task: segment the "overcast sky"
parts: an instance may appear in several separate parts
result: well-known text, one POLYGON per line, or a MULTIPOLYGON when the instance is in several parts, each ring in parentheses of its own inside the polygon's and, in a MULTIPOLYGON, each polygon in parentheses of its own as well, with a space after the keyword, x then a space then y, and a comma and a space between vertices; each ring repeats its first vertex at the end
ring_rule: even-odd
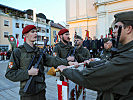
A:
POLYGON ((21 10, 33 9, 35 8, 37 13, 42 13, 48 18, 46 19, 54 20, 55 23, 60 23, 62 24, 66 23, 66 9, 65 0, 0 0, 0 4, 1 4, 11 7, 21 10))

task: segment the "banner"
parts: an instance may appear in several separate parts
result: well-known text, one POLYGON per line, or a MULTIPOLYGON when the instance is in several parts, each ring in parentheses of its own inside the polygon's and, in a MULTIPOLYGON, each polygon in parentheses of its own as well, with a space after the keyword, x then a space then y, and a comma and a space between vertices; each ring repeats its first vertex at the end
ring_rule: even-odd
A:
POLYGON ((68 83, 63 81, 59 81, 58 79, 57 83, 58 93, 58 100, 68 100, 68 83))
MULTIPOLYGON (((70 80, 66 79, 65 81, 58 81, 60 80, 57 81, 58 93, 58 100, 85 100, 86 91, 84 87, 83 89, 83 87, 76 84, 70 80)), ((80 70, 83 70, 85 68, 85 64, 83 65, 79 65, 81 66, 76 69, 80 70)))
POLYGON ((88 30, 84 30, 86 31, 86 38, 87 36, 89 40, 89 31, 88 30))

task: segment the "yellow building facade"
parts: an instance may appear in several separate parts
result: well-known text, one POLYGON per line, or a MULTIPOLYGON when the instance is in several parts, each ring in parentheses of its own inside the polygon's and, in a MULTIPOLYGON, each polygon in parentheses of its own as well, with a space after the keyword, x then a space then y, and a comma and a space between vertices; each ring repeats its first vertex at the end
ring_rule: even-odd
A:
POLYGON ((11 46, 8 40, 8 35, 11 35, 12 33, 12 20, 11 16, 10 18, 8 14, 6 17, 5 13, 3 16, 1 13, 0 18, 0 44, 2 44, 0 49, 7 49, 7 51, 10 47, 11 49, 11 46))
POLYGON ((85 39, 86 33, 85 29, 89 31, 89 36, 91 37, 95 36, 99 39, 102 34, 105 37, 108 33, 113 21, 114 21, 114 14, 118 13, 119 12, 128 11, 133 10, 133 0, 66 0, 66 21, 69 26, 70 36, 73 42, 73 39, 75 32, 76 31, 78 35, 82 36, 84 40, 85 39))
POLYGON ((55 40, 55 33, 57 35, 60 30, 60 29, 53 27, 51 27, 51 45, 54 45, 55 43, 54 38, 55 40))
POLYGON ((56 43, 56 41, 55 41, 58 35, 58 42, 59 40, 58 32, 62 29, 65 28, 65 27, 58 23, 51 22, 51 45, 57 44, 56 43))

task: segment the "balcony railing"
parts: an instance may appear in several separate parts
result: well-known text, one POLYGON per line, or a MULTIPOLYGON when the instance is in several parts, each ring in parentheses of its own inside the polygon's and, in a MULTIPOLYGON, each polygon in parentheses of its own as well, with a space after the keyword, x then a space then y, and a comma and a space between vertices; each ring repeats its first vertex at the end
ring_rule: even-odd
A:
POLYGON ((123 1, 121 0, 95 0, 94 3, 96 5, 100 5, 109 3, 119 1, 123 1))

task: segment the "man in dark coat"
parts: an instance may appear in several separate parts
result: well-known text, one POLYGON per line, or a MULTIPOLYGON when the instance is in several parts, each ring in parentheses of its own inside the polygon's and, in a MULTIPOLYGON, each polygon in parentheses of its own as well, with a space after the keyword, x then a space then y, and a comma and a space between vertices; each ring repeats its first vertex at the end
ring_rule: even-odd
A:
MULTIPOLYGON (((89 51, 91 47, 91 40, 88 40, 88 37, 85 37, 85 40, 83 42, 83 47, 86 47, 89 51)), ((90 38, 90 37, 89 36, 89 38, 90 38)))
POLYGON ((104 47, 103 35, 101 35, 101 38, 99 40, 99 46, 98 44, 99 48, 98 46, 100 52, 102 49, 103 51, 104 47))
POLYGON ((93 54, 93 58, 95 58, 97 54, 99 47, 99 43, 97 39, 96 40, 96 36, 94 36, 92 41, 91 42, 91 47, 93 54))
POLYGON ((34 43, 37 39, 37 30, 35 26, 33 25, 28 25, 23 29, 22 33, 26 38, 26 42, 22 45, 14 50, 13 51, 9 62, 5 76, 5 77, 14 82, 16 82, 20 81, 20 90, 19 92, 20 96, 20 100, 46 100, 45 95, 45 87, 46 89, 45 80, 44 69, 44 65, 47 66, 52 66, 56 67, 59 65, 67 65, 71 63, 67 61, 67 60, 51 56, 47 54, 43 54, 43 56, 38 66, 39 66, 39 68, 35 68, 33 67, 37 62, 39 58, 40 54, 40 49, 34 45, 34 43), (27 81, 29 80, 30 76, 34 76, 34 83, 35 83, 33 87, 31 87, 31 90, 26 92, 24 92, 24 88, 27 81), (28 69, 29 66, 31 62, 34 57, 35 54, 35 58, 31 67, 31 68, 28 69))
MULTIPOLYGON (((67 66, 60 66, 58 67, 67 78, 78 84, 83 87, 97 91, 101 93, 97 99, 98 100, 133 100, 133 11, 130 11, 126 12, 122 12, 114 15, 115 19, 115 24, 114 29, 113 31, 116 36, 118 35, 118 29, 122 26, 120 39, 119 41, 122 45, 122 46, 118 48, 118 50, 111 60, 109 61, 104 62, 98 65, 86 69, 81 71, 74 69, 67 68, 67 66)), ((89 65, 89 63, 91 61, 87 61, 89 65)))

